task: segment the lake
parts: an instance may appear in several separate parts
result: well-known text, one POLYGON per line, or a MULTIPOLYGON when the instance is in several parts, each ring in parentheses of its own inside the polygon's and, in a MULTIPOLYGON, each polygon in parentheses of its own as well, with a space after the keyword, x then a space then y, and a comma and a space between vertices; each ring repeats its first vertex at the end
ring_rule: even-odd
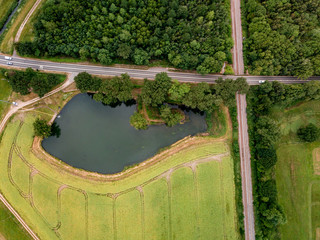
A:
POLYGON ((149 126, 148 130, 137 130, 130 125, 130 117, 136 109, 136 105, 129 106, 123 105, 115 107, 107 106, 95 101, 87 94, 79 94, 66 104, 60 113, 60 117, 55 119, 55 123, 59 125, 61 129, 61 134, 58 138, 53 136, 43 140, 42 145, 45 150, 52 155, 60 159, 71 166, 89 171, 107 174, 111 174, 121 172, 125 166, 127 166, 139 163, 153 156, 162 148, 168 146, 189 135, 193 135, 206 131, 207 127, 205 120, 205 116, 191 111, 185 113, 190 120, 183 124, 179 124, 173 127, 168 127, 164 125, 155 125, 149 126))

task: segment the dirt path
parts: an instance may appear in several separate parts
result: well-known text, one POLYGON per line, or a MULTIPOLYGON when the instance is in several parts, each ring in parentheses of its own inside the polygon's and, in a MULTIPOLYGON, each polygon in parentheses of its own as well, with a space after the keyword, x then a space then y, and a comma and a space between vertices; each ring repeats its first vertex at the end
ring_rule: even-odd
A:
POLYGON ((32 8, 27 15, 23 22, 20 26, 18 31, 15 37, 15 41, 13 42, 19 42, 20 37, 24 28, 26 24, 29 20, 31 16, 42 0, 37 0, 35 4, 34 4, 32 8))
POLYGON ((232 35, 234 42, 234 46, 232 51, 233 53, 233 66, 235 75, 243 75, 244 73, 243 52, 243 47, 242 38, 243 40, 242 33, 241 17, 241 13, 240 4, 241 6, 240 0, 231 0, 231 8, 232 28, 232 35))
POLYGON ((251 164, 249 144, 248 127, 247 123, 246 104, 246 95, 241 95, 237 94, 237 109, 238 113, 239 135, 239 145, 241 165, 242 191, 242 197, 244 208, 244 215, 245 237, 246 240, 251 240, 255 239, 254 213, 253 208, 252 182, 251 173, 251 164))
POLYGON ((34 240, 41 240, 38 237, 30 228, 24 221, 11 205, 9 204, 2 194, 0 194, 0 199, 3 203, 10 211, 16 218, 25 229, 30 235, 34 240))
POLYGON ((48 93, 43 97, 42 98, 38 97, 26 102, 17 101, 18 105, 19 106, 11 106, 11 107, 5 116, 0 123, 0 133, 3 131, 6 124, 9 118, 15 114, 18 111, 29 105, 39 101, 56 93, 62 90, 70 85, 74 80, 75 74, 73 73, 71 74, 69 74, 67 79, 64 84, 59 87, 48 93))
POLYGON ((0 240, 6 240, 6 239, 0 232, 0 240))
MULTIPOLYGON (((23 108, 40 100, 40 98, 39 97, 26 102, 18 102, 19 106, 12 106, 0 123, 0 133, 3 131, 5 126, 7 122, 10 118, 12 116, 19 110, 23 108)), ((0 199, 3 203, 8 209, 16 218, 24 228, 30 235, 34 240, 40 240, 38 237, 25 222, 15 210, 4 197, 1 193, 0 195, 0 199)), ((68 78, 64 84, 50 92, 45 95, 42 99, 50 96, 60 91, 70 85, 74 80, 75 74, 70 74, 69 73, 68 78)))
POLYGON ((320 148, 317 148, 313 150, 313 160, 314 174, 319 175, 320 175, 320 148))

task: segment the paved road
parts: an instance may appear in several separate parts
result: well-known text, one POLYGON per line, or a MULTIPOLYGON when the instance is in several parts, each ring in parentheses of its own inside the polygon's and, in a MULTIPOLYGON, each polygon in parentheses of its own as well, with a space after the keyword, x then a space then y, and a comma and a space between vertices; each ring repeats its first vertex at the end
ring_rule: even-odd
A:
MULTIPOLYGON (((169 71, 164 68, 153 68, 146 70, 123 68, 88 65, 79 64, 61 63, 39 60, 30 59, 19 57, 14 57, 11 62, 13 63, 12 67, 16 67, 23 68, 31 67, 35 69, 52 71, 56 71, 70 73, 77 73, 85 71, 91 74, 99 75, 112 76, 117 76, 123 73, 128 73, 131 77, 136 78, 143 78, 154 79, 155 75, 160 72, 167 72, 169 76, 180 81, 187 82, 205 82, 212 83, 220 77, 224 78, 228 78, 235 79, 242 76, 247 78, 248 83, 252 85, 259 84, 259 80, 279 81, 285 83, 298 83, 305 82, 305 80, 298 80, 297 78, 288 76, 278 77, 280 76, 246 76, 242 75, 236 76, 231 75, 229 76, 214 74, 202 75, 194 73, 189 73, 175 72, 169 71)), ((8 61, 4 59, 4 55, 0 55, 0 66, 4 65, 8 67, 7 62, 8 61)), ((320 80, 320 77, 313 77, 309 80, 320 80)))

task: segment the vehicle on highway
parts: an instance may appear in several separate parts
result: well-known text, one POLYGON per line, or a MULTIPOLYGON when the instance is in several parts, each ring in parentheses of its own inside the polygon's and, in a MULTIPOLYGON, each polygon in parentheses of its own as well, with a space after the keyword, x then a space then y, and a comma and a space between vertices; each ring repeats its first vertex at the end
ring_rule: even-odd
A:
POLYGON ((265 82, 265 80, 259 80, 259 84, 261 84, 265 82))
POLYGON ((12 57, 6 56, 5 55, 5 59, 8 60, 12 60, 12 57))
POLYGON ((13 65, 13 63, 11 62, 7 62, 7 65, 13 65))
POLYGON ((18 106, 18 103, 17 102, 13 102, 11 103, 15 106, 18 106))

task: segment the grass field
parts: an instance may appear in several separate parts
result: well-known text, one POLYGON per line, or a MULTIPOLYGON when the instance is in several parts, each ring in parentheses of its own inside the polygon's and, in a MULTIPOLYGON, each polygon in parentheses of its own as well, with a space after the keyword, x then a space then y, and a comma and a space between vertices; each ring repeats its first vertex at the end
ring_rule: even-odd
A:
POLYGON ((304 103, 285 111, 277 110, 272 114, 280 121, 281 129, 283 136, 278 147, 277 153, 278 157, 278 161, 276 165, 276 178, 279 202, 284 208, 287 218, 287 223, 281 226, 280 230, 282 237, 281 239, 287 240, 296 239, 302 240, 306 239, 316 239, 316 229, 320 227, 320 175, 316 175, 314 171, 313 160, 313 155, 314 149, 320 147, 320 141, 312 143, 301 143, 296 135, 296 131, 300 126, 304 126, 311 122, 320 127, 320 102, 318 101, 304 103))
MULTIPOLYGON (((10 84, 7 81, 4 77, 0 71, 0 100, 8 100, 9 97, 12 91, 10 84)), ((1 102, 0 103, 0 120, 2 117, 2 115, 4 112, 10 105, 9 103, 1 102)))
POLYGON ((0 239, 11 240, 18 240, 16 239, 23 240, 28 240, 32 239, 15 218, 2 202, 0 202, 0 239))
POLYGON ((2 40, 0 46, 0 51, 4 53, 11 54, 13 53, 13 49, 14 39, 17 33, 20 26, 36 1, 37 0, 23 0, 22 4, 19 7, 19 8, 10 22, 11 22, 8 26, 8 30, 7 30, 3 33, 5 37, 2 37, 2 40))
POLYGON ((233 162, 229 152, 229 139, 219 139, 199 137, 194 140, 194 144, 173 154, 169 155, 158 163, 120 180, 114 182, 89 180, 61 171, 44 161, 35 157, 30 150, 33 139, 33 133, 32 124, 38 113, 28 113, 23 117, 15 118, 7 125, 0 147, 0 189, 9 201, 41 239, 135 239, 235 239, 239 239, 238 226, 235 205, 235 193, 233 175, 233 162), (27 196, 18 191, 21 188, 29 190, 27 196), (8 173, 16 175, 12 182, 8 178, 8 173), (16 165, 8 166, 8 161, 17 161, 16 165), (25 181, 25 173, 29 173, 29 179, 25 181))

